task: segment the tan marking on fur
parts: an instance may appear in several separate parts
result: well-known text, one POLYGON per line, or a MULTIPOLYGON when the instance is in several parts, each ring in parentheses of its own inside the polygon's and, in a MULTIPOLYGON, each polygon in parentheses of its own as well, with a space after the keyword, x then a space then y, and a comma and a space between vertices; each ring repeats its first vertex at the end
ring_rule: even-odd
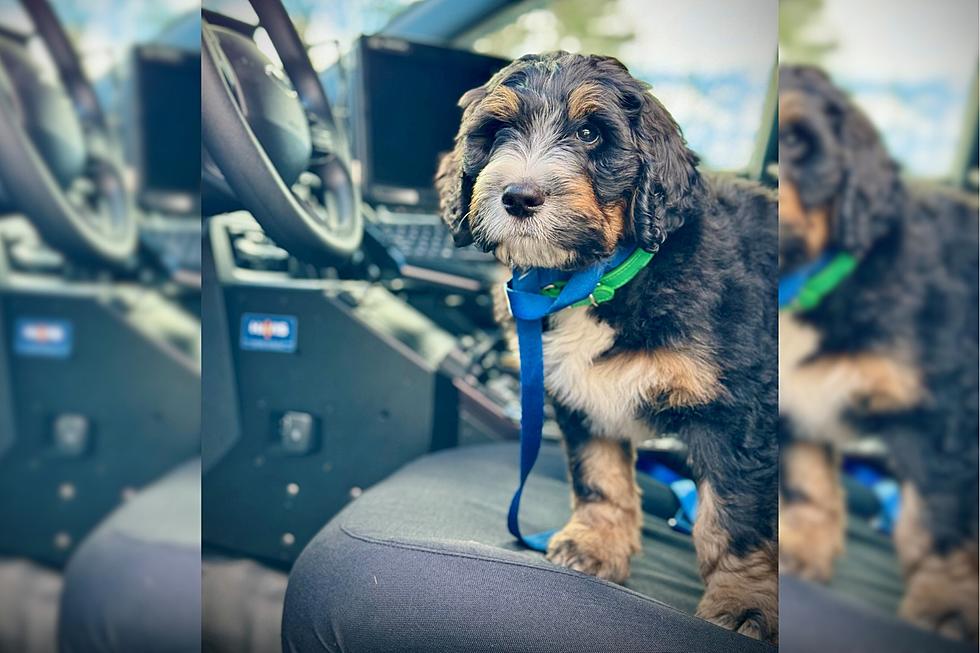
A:
POLYGON ((780 127, 790 124, 799 120, 805 116, 805 97, 800 91, 784 91, 779 93, 778 102, 778 122, 780 127))
MULTIPOLYGON (((662 397, 665 404, 672 408, 702 405, 711 401, 719 396, 720 392, 717 367, 706 360, 704 356, 693 351, 659 349, 651 352, 645 352, 639 355, 651 369, 651 377, 656 376, 659 383, 653 386, 651 399, 662 397)), ((619 357, 615 357, 610 361, 618 361, 619 357)))
MULTIPOLYGON (((588 486, 601 492, 608 502, 624 511, 639 510, 636 500, 638 491, 635 480, 633 461, 625 452, 620 442, 604 439, 596 439, 583 446, 579 453, 580 467, 582 474, 581 480, 588 486)), ((575 498, 573 507, 578 508, 591 502, 580 502, 575 498)))
POLYGON ((719 396, 724 391, 718 379, 719 372, 711 361, 709 353, 692 347, 620 354, 605 358, 601 357, 613 345, 615 334, 610 326, 591 317, 586 306, 562 311, 551 318, 552 329, 544 334, 545 384, 550 393, 568 406, 584 412, 595 433, 612 438, 643 439, 652 435, 648 427, 635 418, 641 405, 657 400, 665 407, 690 406, 703 404, 719 396))
POLYGON ((497 118, 504 120, 512 118, 516 116, 520 108, 518 95, 514 90, 506 86, 501 85, 497 87, 483 99, 480 106, 486 111, 497 118))
POLYGON ((830 208, 826 206, 816 207, 809 210, 805 209, 800 199, 797 188, 787 180, 780 180, 778 193, 779 213, 780 222, 803 236, 808 256, 815 257, 825 250, 830 239, 831 229, 831 213, 830 208))
POLYGON ((697 517, 692 533, 696 545, 700 572, 703 577, 710 576, 714 571, 718 563, 728 550, 729 543, 728 532, 721 527, 718 513, 717 498, 710 484, 706 482, 699 484, 697 517))
POLYGON ((928 531, 922 523, 923 503, 918 491, 909 482, 902 485, 901 510, 893 533, 896 550, 903 569, 903 574, 907 576, 911 575, 916 571, 922 560, 926 558, 932 546, 932 542, 928 531))
POLYGON ((978 546, 974 541, 944 556, 934 552, 932 540, 927 528, 923 522, 925 506, 919 494, 911 484, 905 483, 902 493, 902 508, 894 534, 896 547, 906 580, 906 591, 899 608, 899 616, 923 628, 935 631, 947 637, 977 642, 980 615, 980 583, 978 579, 978 546))
POLYGON ((613 251, 624 234, 626 222, 625 217, 625 205, 621 200, 604 206, 598 203, 591 181, 587 176, 578 175, 566 182, 565 189, 560 199, 566 209, 599 229, 603 235, 604 243, 608 251, 613 251))
POLYGON ((635 483, 634 459, 625 453, 620 443, 611 440, 595 439, 586 444, 579 453, 582 481, 602 494, 604 501, 581 501, 573 494, 573 513, 569 522, 549 541, 548 558, 554 563, 619 583, 625 582, 629 574, 630 557, 640 551, 640 528, 642 521, 639 489, 635 483))
POLYGON ((610 101, 600 84, 592 82, 586 82, 573 90, 569 95, 568 102, 568 115, 573 120, 578 120, 595 111, 601 108, 610 101))
POLYGON ((778 643, 778 577, 776 548, 774 543, 739 558, 729 551, 728 533, 720 524, 717 497, 708 482, 702 482, 699 487, 698 512, 693 534, 700 570, 706 588, 697 610, 697 616, 724 627, 758 639, 764 638, 774 643, 778 643), (760 626, 755 620, 745 618, 746 614, 759 613, 764 623, 760 626))
POLYGON ((828 582, 833 574, 835 561, 843 553, 846 516, 843 490, 841 486, 837 455, 828 455, 824 446, 810 442, 797 442, 784 447, 781 452, 782 462, 781 472, 787 485, 806 496, 789 502, 780 499, 779 512, 779 570, 813 581, 828 582))
POLYGON ((921 398, 920 375, 915 369, 894 357, 870 352, 853 355, 844 355, 821 358, 806 365, 802 368, 804 375, 837 379, 849 387, 853 405, 863 401, 864 407, 871 412, 877 412, 907 408, 915 405, 921 398))
POLYGON ((620 201, 601 207, 601 212, 605 219, 603 229, 607 249, 612 251, 625 233, 626 226, 625 211, 625 203, 620 201))
POLYGON ((900 353, 888 354, 869 352, 847 356, 824 357, 811 361, 807 359, 817 350, 820 341, 819 334, 790 314, 781 313, 779 319, 779 392, 780 412, 790 417, 801 436, 824 441, 843 441, 853 436, 841 419, 845 409, 854 408, 871 412, 894 410, 913 406, 922 399, 923 391, 918 371, 904 360, 900 353))
POLYGON ((584 175, 576 175, 567 182, 565 191, 563 195, 563 203, 568 210, 587 220, 599 222, 604 216, 596 199, 590 179, 584 175))

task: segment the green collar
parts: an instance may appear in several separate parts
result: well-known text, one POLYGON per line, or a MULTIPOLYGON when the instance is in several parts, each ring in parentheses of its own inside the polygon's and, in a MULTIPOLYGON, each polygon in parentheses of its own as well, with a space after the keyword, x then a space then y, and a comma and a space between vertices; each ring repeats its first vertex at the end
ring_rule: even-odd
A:
MULTIPOLYGON (((628 283, 652 260, 654 254, 639 247, 619 265, 603 275, 593 292, 587 298, 573 304, 572 307, 587 306, 595 306, 611 300, 615 295, 615 291, 628 283)), ((567 282, 559 281, 542 288, 541 293, 550 297, 556 297, 567 282)))
POLYGON ((805 282, 794 299, 786 306, 780 309, 789 312, 795 312, 811 310, 819 305, 823 299, 853 273, 857 266, 858 262, 854 256, 846 252, 842 252, 833 257, 820 271, 816 273, 805 282))

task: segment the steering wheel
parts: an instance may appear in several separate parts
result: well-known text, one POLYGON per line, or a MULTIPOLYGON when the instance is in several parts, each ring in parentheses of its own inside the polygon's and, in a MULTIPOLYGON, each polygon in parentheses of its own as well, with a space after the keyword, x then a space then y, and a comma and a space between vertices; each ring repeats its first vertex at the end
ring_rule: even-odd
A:
POLYGON ((250 0, 253 7, 283 64, 285 75, 261 53, 253 40, 231 29, 202 20, 202 139, 207 151, 239 200, 276 243, 305 261, 332 266, 346 261, 359 247, 363 236, 358 194, 351 177, 349 149, 300 38, 281 3, 272 1, 250 0))
POLYGON ((0 184, 14 206, 27 216, 47 243, 70 258, 92 263, 121 266, 130 261, 136 246, 137 234, 135 219, 125 187, 121 163, 110 146, 111 140, 94 91, 82 72, 69 40, 46 3, 29 2, 24 4, 58 68, 60 79, 53 79, 36 65, 24 47, 11 39, 0 39, 0 184))

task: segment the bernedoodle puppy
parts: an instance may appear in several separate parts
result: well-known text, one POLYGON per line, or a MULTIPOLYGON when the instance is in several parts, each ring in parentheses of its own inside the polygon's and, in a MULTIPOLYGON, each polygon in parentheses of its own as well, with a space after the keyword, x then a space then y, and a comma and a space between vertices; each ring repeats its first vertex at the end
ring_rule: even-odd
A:
POLYGON ((655 254, 650 263, 607 303, 566 309, 550 317, 544 337, 545 383, 564 435, 573 492, 573 517, 550 542, 547 555, 552 562, 617 582, 628 578, 631 557, 640 549, 641 507, 634 475, 635 443, 656 434, 677 434, 687 444, 699 487, 699 506, 693 535, 705 588, 697 613, 704 618, 760 639, 777 640, 777 212, 775 195, 755 183, 702 175, 675 122, 646 86, 614 58, 557 53, 521 57, 460 99, 463 115, 454 150, 443 157, 437 177, 443 215, 458 245, 476 244, 513 268, 577 270, 611 256, 618 246, 633 244, 655 254))
POLYGON ((829 252, 847 254, 854 262, 853 270, 812 306, 780 314, 780 431, 783 465, 780 519, 780 569, 811 579, 828 581, 843 547, 845 512, 835 445, 857 434, 880 434, 885 440, 904 483, 902 507, 894 537, 907 584, 899 614, 910 621, 950 636, 976 640, 978 623, 978 286, 978 209, 975 198, 936 188, 914 188, 903 180, 870 121, 824 72, 809 66, 786 66, 780 70, 779 107, 780 186, 779 193, 780 269, 797 270, 829 252))

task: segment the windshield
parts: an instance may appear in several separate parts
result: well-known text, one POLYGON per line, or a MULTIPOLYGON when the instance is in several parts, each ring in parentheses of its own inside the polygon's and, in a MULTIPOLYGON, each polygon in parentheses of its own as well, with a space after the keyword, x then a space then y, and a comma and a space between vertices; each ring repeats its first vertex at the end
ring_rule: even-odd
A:
MULTIPOLYGON (((143 43, 160 42, 186 49, 199 49, 199 20, 186 18, 199 16, 199 3, 194 0, 161 0, 121 3, 116 0, 88 0, 81 2, 70 0, 55 0, 50 4, 73 46, 88 80, 93 84, 111 128, 118 131, 125 120, 124 88, 130 73, 128 63, 134 47, 143 43)), ((56 75, 56 68, 46 47, 38 36, 29 16, 17 0, 0 0, 0 22, 5 27, 28 36, 27 46, 35 61, 47 74, 56 75)))
POLYGON ((739 0, 723 3, 712 0, 532 0, 518 4, 456 40, 455 45, 512 59, 524 54, 556 50, 611 55, 624 62, 635 76, 652 84, 652 90, 679 123, 690 145, 700 154, 708 167, 726 170, 743 170, 751 160, 762 121, 762 111, 771 78, 777 50, 775 2, 739 0), (656 5, 657 20, 650 20, 651 5, 656 5))
POLYGON ((154 0, 150 2, 129 2, 121 3, 116 0, 56 0, 50 3, 53 9, 76 49, 87 77, 93 81, 101 79, 125 62, 134 45, 155 40, 176 18, 199 8, 199 2, 192 0, 154 0))
POLYGON ((780 3, 780 61, 784 63, 808 63, 821 65, 849 92, 874 121, 892 153, 910 175, 940 179, 952 174, 963 139, 972 137, 964 130, 968 120, 975 126, 975 115, 968 115, 968 102, 977 102, 970 89, 977 73, 978 7, 976 0, 952 0, 932 3, 871 0, 856 3, 848 0, 785 0, 780 3))
MULTIPOLYGON (((308 52, 312 65, 317 72, 323 72, 336 63, 360 35, 377 33, 394 17, 421 0, 333 0, 327 3, 320 0, 284 0, 283 4, 308 52)), ((208 9, 250 24, 258 24, 258 19, 248 0, 204 0, 204 7, 208 9)), ((255 34, 256 44, 273 60, 279 59, 261 28, 255 34)))

